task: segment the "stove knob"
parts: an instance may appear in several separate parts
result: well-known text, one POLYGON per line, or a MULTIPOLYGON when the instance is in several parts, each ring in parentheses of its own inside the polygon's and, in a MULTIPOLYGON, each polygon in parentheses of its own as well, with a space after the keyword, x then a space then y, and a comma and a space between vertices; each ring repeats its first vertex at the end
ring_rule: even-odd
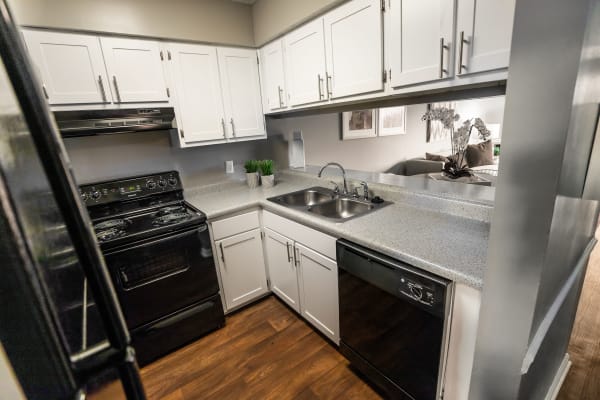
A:
POLYGON ((96 190, 91 193, 91 198, 94 200, 98 200, 101 196, 101 192, 96 190))
POLYGON ((87 192, 83 192, 82 194, 81 192, 81 198, 84 202, 88 200, 89 198, 89 196, 87 192))
POLYGON ((422 289, 416 286, 411 286, 410 290, 413 295, 417 300, 421 300, 423 295, 422 290, 422 289))
POLYGON ((168 180, 169 185, 174 186, 176 186, 178 184, 178 180, 174 177, 169 177, 168 180))
POLYGON ((162 188, 163 188, 167 185, 167 181, 163 180, 165 179, 160 179, 158 182, 158 186, 162 188))
POLYGON ((155 189, 156 185, 156 183, 152 180, 148 180, 146 184, 146 186, 147 188, 153 190, 151 189, 155 189))

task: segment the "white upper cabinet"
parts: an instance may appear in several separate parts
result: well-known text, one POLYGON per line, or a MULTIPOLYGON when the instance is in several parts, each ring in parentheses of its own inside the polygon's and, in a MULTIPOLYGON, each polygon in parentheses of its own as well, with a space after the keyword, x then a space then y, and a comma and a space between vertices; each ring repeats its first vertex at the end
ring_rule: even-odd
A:
POLYGON ((283 40, 277 40, 265 46, 260 50, 261 56, 262 73, 263 81, 263 91, 265 98, 266 109, 270 111, 285 108, 287 101, 286 97, 287 95, 285 83, 284 53, 283 48, 283 40))
POLYGON ((380 0, 355 0, 344 4, 324 16, 324 22, 327 68, 326 86, 329 98, 336 98, 382 90, 383 86, 382 16, 380 0))
POLYGON ((457 25, 457 75, 461 75, 487 71, 508 67, 515 6, 515 0, 458 0, 457 25))
POLYGON ((258 65, 258 55, 257 50, 229 48, 218 48, 217 50, 224 104, 227 133, 227 137, 236 139, 254 136, 262 136, 266 135, 260 87, 258 65))
POLYGON ((285 37, 285 54, 288 88, 288 96, 290 105, 294 106, 318 102, 326 100, 327 96, 325 85, 326 69, 323 18, 318 18, 312 21, 290 33, 285 37))
POLYGON ((171 79, 174 85, 174 91, 178 121, 178 126, 181 140, 185 143, 208 142, 225 139, 225 119, 219 73, 216 48, 211 46, 171 43, 168 47, 170 61, 169 68, 171 79))
POLYGON ((102 37, 100 39, 111 86, 114 102, 121 103, 167 102, 169 101, 161 57, 159 42, 147 40, 102 37))
POLYGON ((388 58, 391 71, 391 86, 396 87, 433 81, 453 77, 453 40, 454 0, 391 0, 389 7, 389 26, 387 30, 388 53, 388 58))
POLYGON ((265 228, 265 248, 271 286, 271 290, 294 310, 300 312, 299 292, 296 262, 294 255, 294 243, 292 239, 289 239, 269 229, 265 228))
POLYGON ((43 85, 44 94, 50 105, 88 104, 97 104, 110 103, 112 99, 108 85, 108 80, 99 41, 96 36, 31 30, 23 30, 24 38, 29 52, 43 85))

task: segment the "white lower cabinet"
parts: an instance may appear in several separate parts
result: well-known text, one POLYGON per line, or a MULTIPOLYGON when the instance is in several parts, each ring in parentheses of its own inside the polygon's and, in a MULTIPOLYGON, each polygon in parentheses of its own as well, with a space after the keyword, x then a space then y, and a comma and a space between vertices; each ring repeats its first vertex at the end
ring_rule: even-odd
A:
POLYGON ((337 265, 335 261, 335 238, 266 211, 262 213, 265 229, 265 245, 268 269, 273 293, 302 315, 309 322, 335 343, 339 345, 339 313, 337 265))
POLYGON ((295 243, 296 258, 300 273, 300 294, 301 314, 325 335, 335 342, 339 343, 339 313, 338 290, 338 274, 336 262, 302 245, 295 243))
POLYGON ((296 311, 300 313, 300 302, 298 282, 297 262, 294 257, 294 241, 267 228, 265 228, 265 247, 269 270, 269 274, 272 292, 274 293, 296 311))
POLYGON ((267 283, 260 227, 253 230, 231 236, 215 242, 217 253, 218 264, 222 282, 226 306, 227 310, 240 306, 253 300, 269 291, 267 283))

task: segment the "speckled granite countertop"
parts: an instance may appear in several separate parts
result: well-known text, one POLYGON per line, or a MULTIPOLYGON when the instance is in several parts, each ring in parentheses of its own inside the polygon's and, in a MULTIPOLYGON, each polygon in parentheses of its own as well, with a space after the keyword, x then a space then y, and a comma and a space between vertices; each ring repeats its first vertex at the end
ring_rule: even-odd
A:
POLYGON ((318 179, 295 173, 286 173, 278 175, 276 187, 249 189, 244 182, 233 180, 195 188, 185 188, 185 199, 204 212, 210 220, 250 208, 260 207, 338 238, 344 238, 440 276, 478 289, 482 288, 486 262, 491 211, 490 206, 447 199, 410 192, 405 189, 371 184, 371 191, 395 203, 366 215, 341 223, 314 216, 306 212, 288 208, 266 200, 270 197, 314 186, 328 186, 329 179, 318 179))

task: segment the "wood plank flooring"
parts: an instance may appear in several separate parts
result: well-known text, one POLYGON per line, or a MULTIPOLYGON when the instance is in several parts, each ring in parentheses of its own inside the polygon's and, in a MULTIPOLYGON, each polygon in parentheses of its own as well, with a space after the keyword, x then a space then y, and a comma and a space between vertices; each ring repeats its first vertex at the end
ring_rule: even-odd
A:
MULTIPOLYGON (((167 356, 142 369, 142 377, 149 399, 187 400, 200 399, 380 399, 379 395, 348 368, 348 362, 326 341, 293 312, 272 296, 229 317, 225 327, 167 356)), ((569 351, 573 364, 559 393, 558 400, 600 400, 600 245, 592 253, 569 347, 569 351)), ((111 400, 124 398, 118 385, 112 385, 93 395, 91 399, 111 400)))
MULTIPOLYGON (((271 296, 262 301, 228 317, 225 327, 143 368, 141 372, 143 382, 149 399, 189 400, 194 399, 377 399, 382 398, 348 367, 348 361, 325 339, 318 334, 303 320, 279 301, 271 296)), ((119 384, 110 386, 89 397, 94 400, 123 398, 119 384)))

